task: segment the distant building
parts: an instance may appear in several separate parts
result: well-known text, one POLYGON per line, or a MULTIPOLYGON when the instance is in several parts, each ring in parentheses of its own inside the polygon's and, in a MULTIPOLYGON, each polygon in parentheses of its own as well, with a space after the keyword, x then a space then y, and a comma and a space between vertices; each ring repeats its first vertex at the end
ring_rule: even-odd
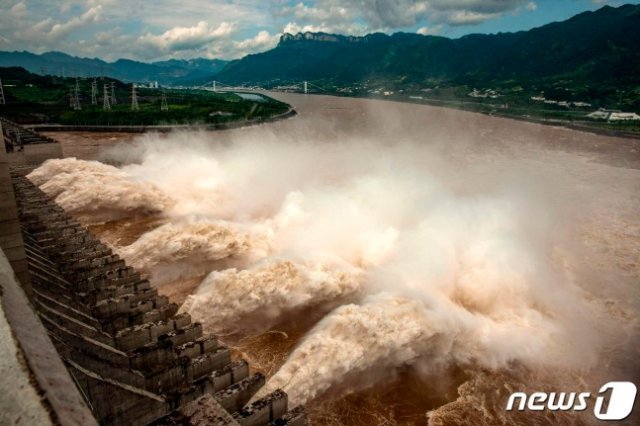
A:
POLYGON ((601 108, 591 113, 586 116, 593 119, 600 119, 607 120, 612 113, 618 113, 621 111, 617 110, 612 110, 601 108))
POLYGON ((474 88, 472 92, 468 93, 468 96, 476 98, 486 98, 488 97, 494 99, 499 97, 501 95, 492 89, 486 89, 483 91, 478 91, 478 90, 474 88))
POLYGON ((576 107, 590 107, 591 105, 590 103, 582 102, 573 102, 573 105, 576 107))
POLYGON ((611 121, 621 121, 640 120, 640 115, 632 112, 623 112, 619 110, 614 110, 601 108, 587 115, 587 116, 594 119, 599 119, 611 121))
POLYGON ((614 112, 612 113, 611 113, 608 119, 611 121, 619 121, 636 120, 640 120, 640 115, 639 115, 635 113, 619 112, 614 112))

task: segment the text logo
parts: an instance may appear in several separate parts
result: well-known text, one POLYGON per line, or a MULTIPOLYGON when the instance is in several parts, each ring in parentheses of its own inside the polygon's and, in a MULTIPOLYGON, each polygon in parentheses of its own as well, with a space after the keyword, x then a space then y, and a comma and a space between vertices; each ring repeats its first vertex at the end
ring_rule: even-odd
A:
MULTIPOLYGON (((535 392, 529 395, 523 392, 514 392, 508 399, 506 410, 511 412, 514 408, 519 411, 541 411, 545 410, 554 411, 582 411, 588 409, 592 394, 588 392, 535 392)), ((600 420, 622 420, 629 416, 633 408, 637 391, 636 385, 631 382, 612 381, 605 384, 600 388, 596 396, 593 411, 595 417, 600 420)))

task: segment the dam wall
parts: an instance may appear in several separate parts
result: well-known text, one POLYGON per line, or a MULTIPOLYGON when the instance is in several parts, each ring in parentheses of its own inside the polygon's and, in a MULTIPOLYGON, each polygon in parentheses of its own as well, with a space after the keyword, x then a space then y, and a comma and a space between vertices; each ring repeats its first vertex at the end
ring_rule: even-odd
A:
MULTIPOLYGON (((10 174, 10 167, 15 161, 13 153, 0 148, 0 247, 6 256, 19 282, 23 285, 24 290, 28 295, 30 292, 30 281, 28 271, 27 262, 18 215, 14 191, 10 174)), ((6 142, 4 134, 7 128, 5 120, 0 120, 0 146, 6 146, 6 142)))
POLYGON ((0 372, 2 376, 0 383, 0 424, 21 424, 85 426, 98 425, 63 363, 16 277, 3 251, 0 249, 0 372))
MULTIPOLYGON (((34 166, 4 160, 1 177, 4 191, 0 200, 7 207, 0 228, 3 243, 16 276, 22 274, 21 286, 31 301, 25 303, 49 344, 59 365, 64 365, 67 381, 53 387, 55 392, 74 390, 77 404, 97 422, 104 425, 177 424, 202 424, 202 416, 212 425, 306 425, 307 417, 302 406, 289 411, 286 393, 279 390, 249 404, 250 400, 265 383, 265 377, 259 373, 251 374, 247 361, 232 358, 230 350, 213 335, 204 333, 201 324, 192 321, 188 314, 177 314, 178 306, 152 287, 151 283, 67 213, 26 177, 34 166)), ((11 328, 25 328, 19 314, 11 328)), ((16 153, 2 150, 3 159, 16 153)), ((36 378, 44 372, 31 369, 36 378)), ((42 150, 56 156, 56 149, 42 150)), ((92 424, 88 421, 75 424, 92 424)))

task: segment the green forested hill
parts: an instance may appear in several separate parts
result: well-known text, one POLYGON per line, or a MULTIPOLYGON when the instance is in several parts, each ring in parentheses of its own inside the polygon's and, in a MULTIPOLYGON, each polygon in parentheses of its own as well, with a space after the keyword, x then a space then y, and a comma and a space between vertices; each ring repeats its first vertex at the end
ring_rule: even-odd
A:
POLYGON ((527 31, 486 35, 469 35, 458 39, 402 33, 390 35, 374 34, 362 37, 353 37, 320 33, 284 34, 277 47, 267 52, 248 56, 228 64, 215 78, 225 82, 257 84, 266 86, 299 82, 303 80, 316 81, 325 85, 340 86, 358 84, 366 81, 384 84, 390 88, 450 86, 493 88, 520 86, 550 92, 561 90, 570 92, 571 97, 582 100, 600 100, 636 110, 640 110, 640 5, 625 5, 617 8, 606 6, 596 11, 581 13, 566 21, 550 24, 527 31))
POLYGON ((131 105, 132 85, 112 78, 65 78, 51 75, 43 76, 31 73, 20 67, 0 67, 0 76, 3 86, 6 104, 0 104, 0 114, 22 124, 35 124, 39 123, 89 126, 130 125, 219 125, 223 127, 232 123, 242 123, 265 120, 288 111, 288 105, 262 95, 256 99, 247 99, 240 93, 229 92, 223 93, 200 90, 156 89, 140 87, 136 88, 138 110, 133 111, 131 105), (92 84, 94 80, 97 86, 96 103, 92 100, 92 84), (80 109, 71 105, 75 97, 76 86, 80 109), (109 109, 105 110, 105 85, 107 90, 109 109), (163 109, 163 97, 167 103, 163 109))
POLYGON ((129 82, 142 82, 157 81, 161 84, 181 84, 182 81, 205 77, 214 74, 223 68, 226 62, 222 60, 198 58, 189 60, 170 60, 151 63, 147 63, 124 59, 120 59, 114 62, 107 62, 97 58, 82 58, 73 56, 60 52, 49 52, 38 54, 27 52, 12 52, 0 51, 0 67, 21 67, 33 73, 45 75, 96 77, 107 76, 129 82))

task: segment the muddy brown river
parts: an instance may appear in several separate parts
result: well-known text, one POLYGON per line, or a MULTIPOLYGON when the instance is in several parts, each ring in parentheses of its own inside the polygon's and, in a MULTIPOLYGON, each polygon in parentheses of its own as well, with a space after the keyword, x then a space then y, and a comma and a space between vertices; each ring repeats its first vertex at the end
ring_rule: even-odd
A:
POLYGON ((640 381, 638 313, 640 306, 640 140, 619 138, 441 108, 376 100, 275 93, 274 97, 293 105, 299 115, 283 121, 228 131, 136 135, 119 133, 58 132, 46 134, 62 143, 64 157, 79 159, 41 167, 40 186, 132 264, 148 275, 153 283, 253 366, 268 377, 267 389, 284 388, 293 405, 305 404, 314 425, 593 424, 593 413, 505 412, 506 399, 511 392, 545 390, 597 392, 601 384, 613 380, 640 381))

